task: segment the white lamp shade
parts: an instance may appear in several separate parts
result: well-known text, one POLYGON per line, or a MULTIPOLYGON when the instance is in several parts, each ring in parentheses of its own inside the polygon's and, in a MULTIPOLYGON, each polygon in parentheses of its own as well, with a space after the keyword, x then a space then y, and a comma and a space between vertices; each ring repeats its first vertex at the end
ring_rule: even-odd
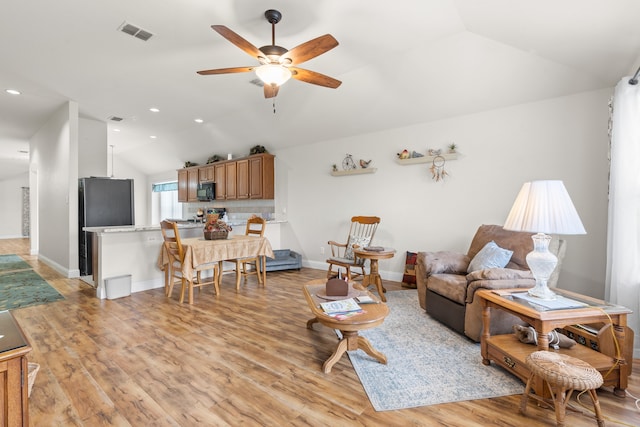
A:
POLYGON ((523 185, 502 228, 509 230, 541 233, 570 235, 575 234, 586 234, 584 227, 565 187, 562 181, 556 180, 530 181, 523 185))
POLYGON ((256 75, 266 84, 279 86, 286 82, 290 78, 292 74, 290 70, 286 67, 281 65, 275 64, 266 64, 260 66, 256 68, 256 75))

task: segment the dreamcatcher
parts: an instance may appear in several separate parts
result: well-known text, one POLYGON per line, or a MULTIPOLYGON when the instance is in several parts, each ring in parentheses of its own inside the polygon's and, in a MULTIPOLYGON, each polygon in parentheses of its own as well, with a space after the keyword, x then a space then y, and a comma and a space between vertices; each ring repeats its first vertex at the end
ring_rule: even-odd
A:
POLYGON ((448 174, 444 168, 445 162, 445 157, 438 155, 434 157, 430 170, 432 174, 432 178, 437 182, 444 179, 448 174))

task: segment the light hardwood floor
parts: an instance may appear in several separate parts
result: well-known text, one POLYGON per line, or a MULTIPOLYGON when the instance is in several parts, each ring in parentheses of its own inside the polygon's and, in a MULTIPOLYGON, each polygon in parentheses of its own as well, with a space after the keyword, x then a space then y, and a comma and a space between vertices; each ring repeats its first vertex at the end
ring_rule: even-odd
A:
MULTIPOLYGON (((307 269, 269 273, 267 288, 262 288, 253 277, 236 294, 233 276, 224 276, 219 298, 208 288, 196 293, 194 306, 177 303, 177 289, 171 299, 166 298, 161 289, 138 293, 116 300, 97 300, 92 288, 77 279, 66 279, 28 253, 28 239, 8 239, 0 241, 0 254, 16 253, 20 255, 66 298, 62 301, 12 311, 34 347, 29 359, 41 365, 30 399, 30 426, 227 426, 243 425, 348 426, 438 426, 555 426, 554 411, 529 404, 527 418, 518 414, 519 395, 393 411, 377 412, 373 409, 347 357, 343 357, 328 375, 321 372, 322 363, 330 356, 337 342, 336 334, 316 324, 314 331, 306 330, 306 322, 311 316, 300 287, 307 280, 324 277, 325 271, 307 269)), ((606 388, 598 391, 608 426, 640 424, 640 415, 632 398, 618 399, 606 388)), ((593 426, 596 422, 584 414, 568 412, 567 426, 593 426)), ((628 391, 640 397, 640 362, 636 360, 628 391)), ((399 284, 385 281, 387 290, 403 289, 399 284)))

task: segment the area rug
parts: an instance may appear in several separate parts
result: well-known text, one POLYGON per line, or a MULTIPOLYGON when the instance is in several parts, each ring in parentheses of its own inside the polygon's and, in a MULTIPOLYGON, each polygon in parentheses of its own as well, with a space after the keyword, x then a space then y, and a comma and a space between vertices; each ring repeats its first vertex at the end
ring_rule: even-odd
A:
POLYGON ((460 401, 490 398, 523 393, 525 384, 499 367, 482 365, 480 345, 453 331, 430 317, 420 308, 416 290, 392 291, 386 294, 390 313, 381 326, 361 332, 371 343, 375 349, 387 355, 387 365, 381 364, 361 350, 347 352, 352 364, 376 412, 460 401))
POLYGON ((31 269, 31 266, 22 259, 17 255, 11 254, 9 255, 0 255, 0 273, 10 271, 18 270, 31 269))
POLYGON ((64 299, 62 295, 45 281, 42 277, 32 270, 22 270, 24 271, 8 272, 0 275, 0 310, 9 310, 47 303, 64 299))

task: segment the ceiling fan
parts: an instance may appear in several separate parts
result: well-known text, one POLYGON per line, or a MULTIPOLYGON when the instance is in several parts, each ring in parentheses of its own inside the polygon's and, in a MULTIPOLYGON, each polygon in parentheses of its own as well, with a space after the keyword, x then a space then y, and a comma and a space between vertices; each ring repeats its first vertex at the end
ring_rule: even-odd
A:
POLYGON ((281 20, 282 15, 279 11, 271 9, 265 12, 266 19, 272 26, 272 44, 258 48, 224 25, 212 25, 212 29, 250 55, 258 60, 261 65, 207 70, 196 72, 201 75, 206 75, 247 72, 255 70, 257 75, 264 82, 264 98, 272 98, 277 96, 279 87, 291 78, 304 82, 331 88, 338 88, 342 82, 320 73, 300 68, 297 65, 316 57, 330 50, 338 45, 338 41, 329 34, 324 35, 308 41, 289 50, 275 44, 275 25, 281 20))

